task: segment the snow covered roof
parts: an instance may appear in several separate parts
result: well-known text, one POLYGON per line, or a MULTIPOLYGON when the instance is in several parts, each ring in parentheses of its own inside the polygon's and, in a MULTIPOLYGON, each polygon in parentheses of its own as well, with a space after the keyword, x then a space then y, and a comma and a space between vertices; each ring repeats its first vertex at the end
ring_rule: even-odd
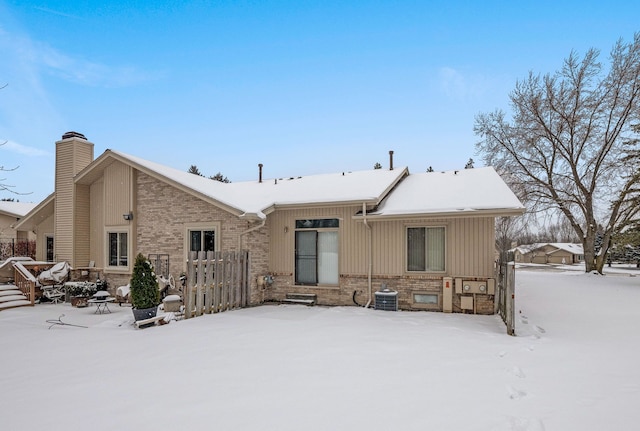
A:
MULTIPOLYGON (((111 154, 121 161, 127 162, 149 174, 162 177, 215 202, 231 210, 240 216, 264 219, 268 213, 278 207, 289 206, 305 206, 323 204, 337 204, 366 203, 377 205, 400 180, 408 175, 408 168, 399 168, 392 170, 377 169, 365 171, 346 172, 276 179, 276 178, 242 182, 225 183, 169 167, 137 157, 108 149, 97 161, 111 154)), ((88 174, 83 171, 78 177, 88 174)), ((87 167, 91 170, 93 164, 87 167)))
POLYGON ((8 201, 0 201, 0 213, 11 216, 18 217, 16 218, 22 217, 28 213, 38 205, 35 203, 31 203, 8 201))
POLYGON ((522 254, 526 254, 544 247, 549 246, 554 248, 545 254, 552 254, 562 250, 562 251, 566 251, 575 255, 580 255, 584 254, 583 248, 582 244, 570 243, 533 243, 535 244, 521 245, 512 250, 514 251, 518 251, 522 254))
POLYGON ((575 255, 580 255, 584 254, 583 245, 574 243, 549 243, 549 245, 554 247, 557 249, 548 254, 552 254, 556 252, 561 250, 566 251, 575 255))
POLYGON ((378 208, 366 216, 379 217, 454 215, 468 216, 477 215, 520 215, 524 210, 523 206, 492 167, 438 173, 410 174, 406 167, 391 170, 379 169, 285 178, 275 178, 242 182, 224 183, 113 150, 108 150, 76 176, 76 182, 89 183, 99 175, 100 166, 107 166, 114 158, 133 167, 224 208, 240 217, 251 219, 263 219, 276 208, 325 205, 367 204, 378 208))
POLYGON ((524 213, 524 206, 492 167, 486 167, 453 171, 413 174, 404 179, 382 203, 377 209, 367 216, 393 217, 398 216, 442 215, 453 216, 457 215, 466 216, 471 216, 475 214, 518 215, 524 213))

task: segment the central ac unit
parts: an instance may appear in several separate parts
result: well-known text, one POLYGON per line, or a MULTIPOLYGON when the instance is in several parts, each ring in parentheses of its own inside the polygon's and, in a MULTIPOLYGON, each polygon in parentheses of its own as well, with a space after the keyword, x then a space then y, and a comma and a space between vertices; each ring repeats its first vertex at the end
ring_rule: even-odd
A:
POLYGON ((397 291, 391 291, 387 289, 381 291, 375 292, 375 310, 393 311, 398 311, 397 291))

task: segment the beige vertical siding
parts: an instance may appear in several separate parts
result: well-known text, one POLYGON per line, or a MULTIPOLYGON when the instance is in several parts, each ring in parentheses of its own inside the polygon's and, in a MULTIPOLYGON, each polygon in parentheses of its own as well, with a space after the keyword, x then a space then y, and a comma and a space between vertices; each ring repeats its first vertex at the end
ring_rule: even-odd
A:
POLYGON ((90 194, 90 200, 91 204, 90 213, 90 254, 91 258, 98 266, 102 266, 105 259, 104 216, 104 181, 101 179, 91 185, 90 194))
POLYGON ((128 221, 124 220, 123 215, 133 209, 132 206, 132 169, 128 166, 119 162, 114 162, 105 169, 104 176, 104 221, 106 226, 125 226, 130 225, 128 221))
POLYGON ((56 194, 54 215, 55 219, 55 260, 62 261, 74 262, 74 233, 73 229, 74 217, 74 196, 75 190, 73 177, 93 160, 93 144, 87 141, 76 138, 72 138, 56 142, 55 189, 56 194))
POLYGON ((339 265, 341 274, 361 273, 363 266, 366 266, 366 250, 362 245, 365 240, 365 228, 362 223, 358 223, 352 220, 352 216, 359 210, 356 206, 350 207, 314 208, 294 210, 280 210, 269 215, 270 225, 270 267, 273 272, 290 274, 294 271, 295 220, 300 219, 339 218, 340 222, 339 238, 340 244, 339 252, 340 256, 339 265))
POLYGON ((71 262, 73 255, 73 174, 74 159, 73 153, 75 142, 71 141, 59 141, 56 146, 55 192, 56 190, 55 209, 55 254, 54 258, 59 261, 65 260, 71 262))
POLYGON ((449 225, 448 232, 448 254, 450 266, 449 273, 457 277, 492 277, 494 273, 495 229, 494 218, 490 217, 476 218, 453 219, 449 225))
MULTIPOLYGON (((435 275, 463 277, 493 277, 494 244, 495 240, 494 221, 492 217, 477 218, 401 220, 385 221, 379 219, 368 221, 371 227, 373 256, 372 273, 378 276, 407 276, 412 274, 406 272, 406 226, 444 226, 446 230, 446 271, 435 275)), ((368 270, 368 245, 367 230, 363 223, 352 219, 361 207, 348 207, 320 208, 293 210, 279 210, 270 215, 270 270, 277 274, 292 274, 294 270, 295 220, 309 218, 340 218, 340 275, 366 275, 368 270)))
POLYGON ((70 262, 72 266, 79 267, 87 266, 90 259, 90 241, 86 241, 90 236, 90 187, 87 185, 76 185, 75 190, 75 199, 74 220, 75 218, 74 234, 77 239, 74 243, 74 253, 73 262, 70 262))
MULTIPOLYGON (((54 218, 53 214, 46 218, 39 223, 36 228, 37 235, 36 242, 37 245, 36 250, 36 260, 42 261, 46 261, 46 237, 54 235, 54 218)), ((54 236, 54 246, 55 248, 55 241, 56 241, 54 236)))

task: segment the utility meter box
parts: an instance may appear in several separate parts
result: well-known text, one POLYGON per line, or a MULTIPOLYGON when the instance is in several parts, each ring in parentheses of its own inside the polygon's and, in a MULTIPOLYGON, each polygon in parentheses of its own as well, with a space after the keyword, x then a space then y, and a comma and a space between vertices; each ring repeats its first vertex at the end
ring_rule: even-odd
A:
POLYGON ((489 279, 485 281, 477 281, 465 280, 461 278, 455 278, 455 290, 456 294, 482 294, 495 295, 495 279, 489 279))
POLYGON ((462 296, 461 299, 461 304, 460 306, 462 310, 474 310, 474 300, 473 296, 462 296))

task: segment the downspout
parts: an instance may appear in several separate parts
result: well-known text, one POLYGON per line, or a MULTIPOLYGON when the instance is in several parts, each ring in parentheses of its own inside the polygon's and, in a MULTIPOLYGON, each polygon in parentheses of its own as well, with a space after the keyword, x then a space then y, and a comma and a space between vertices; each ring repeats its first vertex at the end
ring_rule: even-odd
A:
POLYGON ((367 229, 368 249, 368 300, 364 308, 368 308, 372 301, 372 239, 372 231, 366 217, 366 203, 363 202, 363 211, 362 209, 363 216, 363 220, 364 224, 367 229))
POLYGON ((242 240, 243 236, 251 232, 259 229, 265 226, 266 222, 266 218, 264 218, 259 225, 254 226, 240 233, 239 238, 239 249, 241 252, 242 248, 242 240))

